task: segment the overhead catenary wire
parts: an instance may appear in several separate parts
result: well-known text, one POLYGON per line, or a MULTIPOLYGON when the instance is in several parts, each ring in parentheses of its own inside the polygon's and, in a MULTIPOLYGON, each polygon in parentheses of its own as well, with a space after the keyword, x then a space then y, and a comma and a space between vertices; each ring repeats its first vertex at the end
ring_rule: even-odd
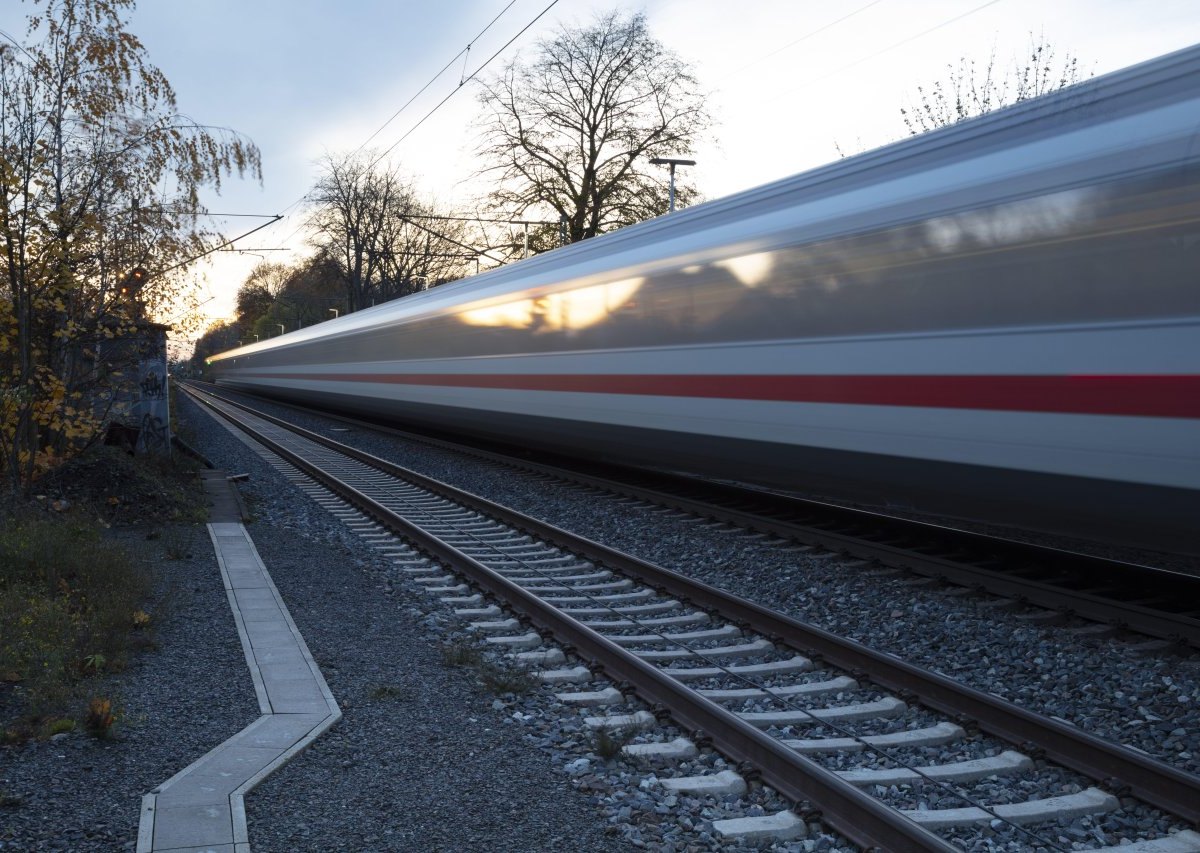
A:
POLYGON ((866 4, 816 29, 811 31, 788 43, 764 55, 757 57, 750 62, 727 74, 721 79, 727 79, 736 76, 753 67, 815 36, 820 34, 857 15, 879 4, 885 0, 872 0, 866 4))
MULTIPOLYGON (((516 0, 511 1, 461 50, 453 57, 416 93, 352 152, 351 156, 360 151, 400 115, 422 94, 440 78, 460 57, 464 57, 464 71, 457 86, 398 140, 368 165, 368 169, 373 168, 385 157, 418 128, 468 82, 476 76, 501 53, 513 43, 550 10, 559 0, 554 0, 499 49, 469 75, 465 74, 467 56, 473 44, 480 38, 515 4, 516 0)), ((305 223, 301 222, 280 242, 286 243, 305 228, 305 223)), ((281 210, 281 216, 289 210, 302 203, 306 198, 306 193, 281 210)))
POLYGON ((277 215, 269 222, 261 224, 235 237, 226 240, 216 246, 180 262, 157 271, 156 275, 161 275, 187 265, 207 255, 221 250, 228 246, 249 236, 277 222, 282 216, 277 215))
POLYGON ((420 127, 459 91, 466 83, 471 81, 493 61, 553 8, 560 0, 552 0, 545 8, 502 46, 489 57, 469 75, 462 79, 457 87, 449 93, 404 134, 378 156, 367 168, 373 168, 420 127))
MULTIPOLYGON (((463 57, 463 72, 465 73, 467 59, 472 46, 479 39, 518 1, 510 0, 498 14, 457 54, 453 57, 418 91, 361 144, 351 154, 360 152, 373 139, 398 117, 457 61, 459 57, 463 57)), ((459 87, 465 83, 465 79, 460 75, 459 87)))
POLYGON ((893 43, 883 48, 820 76, 808 80, 782 94, 790 94, 843 73, 862 64, 866 63, 914 41, 977 13, 1002 1, 1000 0, 987 0, 987 1, 967 11, 950 18, 920 32, 893 43))

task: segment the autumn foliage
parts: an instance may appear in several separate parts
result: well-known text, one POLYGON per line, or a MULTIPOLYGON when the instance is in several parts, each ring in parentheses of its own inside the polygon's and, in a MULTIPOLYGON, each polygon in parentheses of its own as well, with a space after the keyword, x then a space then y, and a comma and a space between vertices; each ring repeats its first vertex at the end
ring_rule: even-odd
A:
POLYGON ((166 308, 178 294, 178 280, 171 274, 212 245, 214 237, 204 229, 198 193, 203 185, 218 187, 223 176, 260 173, 259 152, 250 142, 228 130, 202 125, 178 111, 173 90, 125 24, 133 0, 29 0, 28 27, 22 44, 0 44, 0 467, 13 489, 29 485, 43 468, 94 440, 108 417, 114 387, 124 381, 136 353, 121 344, 141 322, 166 308), (145 283, 134 294, 127 286, 132 269, 147 270, 145 283))

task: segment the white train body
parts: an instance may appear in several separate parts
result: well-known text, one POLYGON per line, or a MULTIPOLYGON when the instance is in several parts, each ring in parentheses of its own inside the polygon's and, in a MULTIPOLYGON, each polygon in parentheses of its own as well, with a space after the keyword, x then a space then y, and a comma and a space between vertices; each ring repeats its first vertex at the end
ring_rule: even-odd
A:
POLYGON ((1200 48, 1193 48, 1009 109, 791 178, 213 358, 219 383, 274 396, 527 444, 844 498, 1195 551, 1200 509, 1200 48))

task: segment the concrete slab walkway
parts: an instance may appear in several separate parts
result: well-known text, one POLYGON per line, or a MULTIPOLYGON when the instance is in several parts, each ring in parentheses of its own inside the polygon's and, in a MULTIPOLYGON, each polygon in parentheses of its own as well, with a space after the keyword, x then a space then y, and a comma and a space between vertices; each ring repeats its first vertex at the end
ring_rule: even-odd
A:
POLYGON ((342 716, 335 701, 242 523, 223 521, 208 524, 227 593, 263 716, 143 797, 137 852, 168 851, 211 851, 215 853, 249 853, 243 796, 252 788, 293 757, 342 716))

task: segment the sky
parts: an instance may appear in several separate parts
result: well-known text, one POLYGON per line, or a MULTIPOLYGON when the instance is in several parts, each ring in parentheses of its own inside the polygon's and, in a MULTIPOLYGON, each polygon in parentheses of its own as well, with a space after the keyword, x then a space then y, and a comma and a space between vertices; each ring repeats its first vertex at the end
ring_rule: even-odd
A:
MULTIPOLYGON (((500 0, 189 0, 140 0, 128 23, 175 88, 180 110, 201 123, 232 128, 251 138, 262 151, 264 181, 230 179, 219 196, 206 192, 205 203, 214 216, 211 227, 231 238, 281 213, 286 218, 235 244, 246 253, 219 252, 189 271, 206 323, 232 317, 237 288, 261 259, 293 263, 306 255, 303 197, 317 177, 320 156, 345 154, 363 145, 384 150, 425 196, 455 213, 473 214, 487 186, 477 178, 476 91, 472 84, 458 85, 514 37, 518 38, 479 73, 487 75, 564 26, 585 25, 609 10, 645 11, 652 34, 693 66, 716 122, 712 137, 697 149, 691 174, 704 197, 715 200, 906 136, 899 109, 913 101, 917 87, 945 78, 963 56, 984 63, 994 51, 1001 67, 1013 66, 1033 35, 1078 58, 1085 73, 1101 75, 1190 45, 1200 39, 1200 0, 604 0, 557 0, 500 0), (384 123, 432 79, 432 85, 388 124, 384 123), (448 102, 425 118, 449 94, 448 102)), ((0 3, 0 29, 20 37, 31 3, 0 3)))

